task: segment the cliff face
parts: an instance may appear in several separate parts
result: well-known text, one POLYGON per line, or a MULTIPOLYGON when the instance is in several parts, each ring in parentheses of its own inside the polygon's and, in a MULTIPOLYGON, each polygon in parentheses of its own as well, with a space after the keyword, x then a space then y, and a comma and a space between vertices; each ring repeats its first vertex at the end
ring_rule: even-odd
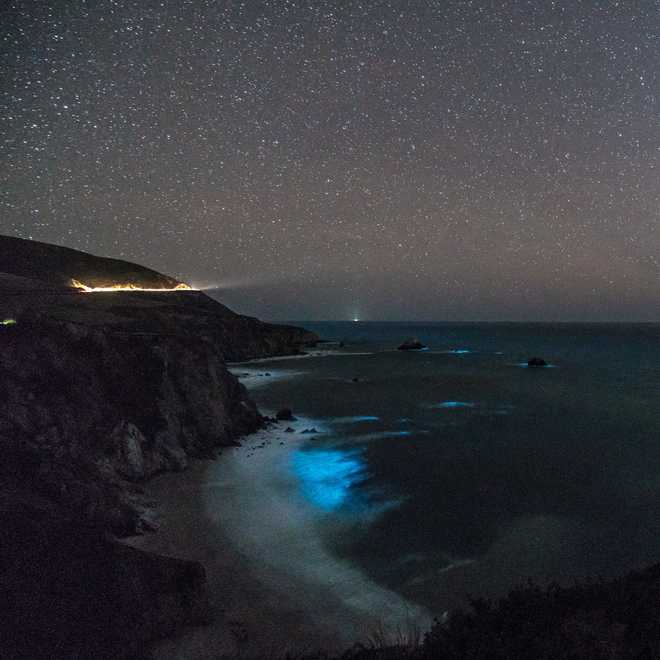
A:
POLYGON ((226 369, 221 350, 205 338, 122 333, 67 322, 25 321, 3 328, 0 356, 0 379, 6 394, 0 402, 0 435, 4 455, 14 459, 2 465, 12 467, 5 479, 13 477, 66 509, 74 518, 94 523, 121 535, 140 531, 148 522, 143 518, 139 501, 129 483, 137 483, 161 471, 185 469, 189 457, 211 457, 215 448, 231 444, 239 436, 257 429, 261 418, 243 388, 226 369))
POLYGON ((199 292, 146 293, 142 292, 81 293, 65 285, 72 278, 110 285, 118 274, 144 286, 169 286, 176 281, 135 265, 98 258, 62 248, 0 237, 0 319, 14 318, 16 324, 0 325, 0 518, 5 533, 0 538, 0 589, 13 610, 15 621, 0 634, 0 648, 17 657, 138 657, 141 646, 185 623, 203 621, 207 616, 203 566, 136 551, 116 542, 113 538, 150 529, 150 510, 141 493, 140 482, 163 470, 183 470, 191 457, 206 458, 262 425, 262 419, 243 387, 228 371, 224 362, 296 352, 317 337, 301 329, 271 325, 235 313, 199 292))

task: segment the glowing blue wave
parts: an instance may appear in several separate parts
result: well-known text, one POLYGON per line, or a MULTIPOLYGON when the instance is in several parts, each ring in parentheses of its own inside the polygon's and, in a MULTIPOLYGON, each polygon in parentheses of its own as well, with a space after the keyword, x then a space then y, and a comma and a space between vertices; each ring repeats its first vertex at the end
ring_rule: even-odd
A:
POLYGON ((351 441, 355 443, 358 442, 364 443, 386 438, 407 437, 412 435, 412 432, 408 430, 387 430, 383 431, 379 431, 371 433, 351 437, 351 441))
POLYGON ((334 423, 338 423, 345 424, 376 421, 380 419, 378 416, 368 415, 361 415, 359 416, 336 417, 331 420, 334 423))
POLYGON ((455 401, 444 401, 444 402, 430 406, 433 408, 447 409, 468 408, 473 408, 477 405, 471 402, 455 401))
POLYGON ((360 452, 335 449, 313 449, 311 450, 297 450, 292 457, 292 467, 301 484, 302 493, 308 501, 323 510, 329 512, 348 507, 352 508, 358 505, 351 487, 365 480, 367 476, 365 464, 360 457, 360 452))

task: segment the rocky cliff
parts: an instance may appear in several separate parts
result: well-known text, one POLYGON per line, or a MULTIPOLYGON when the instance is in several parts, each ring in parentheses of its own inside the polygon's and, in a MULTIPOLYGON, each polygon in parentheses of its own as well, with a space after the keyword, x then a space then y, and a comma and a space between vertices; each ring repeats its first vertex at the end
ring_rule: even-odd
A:
POLYGON ((142 498, 140 483, 162 470, 183 470, 191 457, 206 458, 262 425, 261 417, 241 384, 226 370, 226 361, 298 352, 316 338, 302 329, 268 324, 238 314, 196 291, 83 293, 70 287, 73 278, 98 287, 125 281, 149 288, 172 288, 178 281, 132 264, 109 260, 54 246, 0 237, 0 322, 0 380, 0 515, 4 533, 0 539, 0 585, 13 620, 0 631, 0 647, 15 657, 139 657, 141 648, 150 640, 173 632, 181 624, 205 620, 204 567, 146 553, 119 544, 115 538, 150 529, 150 507, 142 498))

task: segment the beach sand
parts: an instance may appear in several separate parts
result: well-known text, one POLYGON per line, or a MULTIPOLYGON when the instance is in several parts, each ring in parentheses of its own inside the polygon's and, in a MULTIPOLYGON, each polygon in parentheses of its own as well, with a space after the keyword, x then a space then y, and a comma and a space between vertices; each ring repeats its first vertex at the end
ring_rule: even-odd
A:
MULTIPOLYGON (((324 514, 305 501, 290 467, 292 453, 311 436, 299 432, 312 426, 323 433, 321 421, 299 417, 295 422, 282 422, 244 438, 241 447, 225 449, 216 461, 193 463, 184 474, 165 474, 149 482, 147 491, 157 504, 160 529, 155 533, 129 539, 129 543, 144 549, 202 562, 207 572, 212 609, 210 625, 190 629, 181 636, 158 643, 154 654, 158 660, 206 660, 223 656, 253 657, 319 650, 340 651, 359 641, 364 642, 383 626, 395 632, 415 628, 427 629, 432 621, 430 615, 397 594, 374 583, 350 563, 331 555, 323 544, 324 514), (295 433, 284 431, 290 425, 295 433)), ((258 387, 267 378, 247 377, 246 381, 258 387)), ((271 372, 273 379, 293 376, 271 372)))

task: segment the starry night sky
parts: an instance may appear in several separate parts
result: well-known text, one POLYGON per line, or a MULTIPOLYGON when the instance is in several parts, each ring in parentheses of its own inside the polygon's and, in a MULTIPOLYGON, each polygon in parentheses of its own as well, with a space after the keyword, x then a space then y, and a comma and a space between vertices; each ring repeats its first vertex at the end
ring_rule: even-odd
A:
POLYGON ((347 1, 73 0, 6 0, 0 4, 0 233, 41 240, 142 263, 199 285, 219 285, 218 297, 239 311, 273 319, 458 320, 660 320, 660 3, 652 0, 347 1))

